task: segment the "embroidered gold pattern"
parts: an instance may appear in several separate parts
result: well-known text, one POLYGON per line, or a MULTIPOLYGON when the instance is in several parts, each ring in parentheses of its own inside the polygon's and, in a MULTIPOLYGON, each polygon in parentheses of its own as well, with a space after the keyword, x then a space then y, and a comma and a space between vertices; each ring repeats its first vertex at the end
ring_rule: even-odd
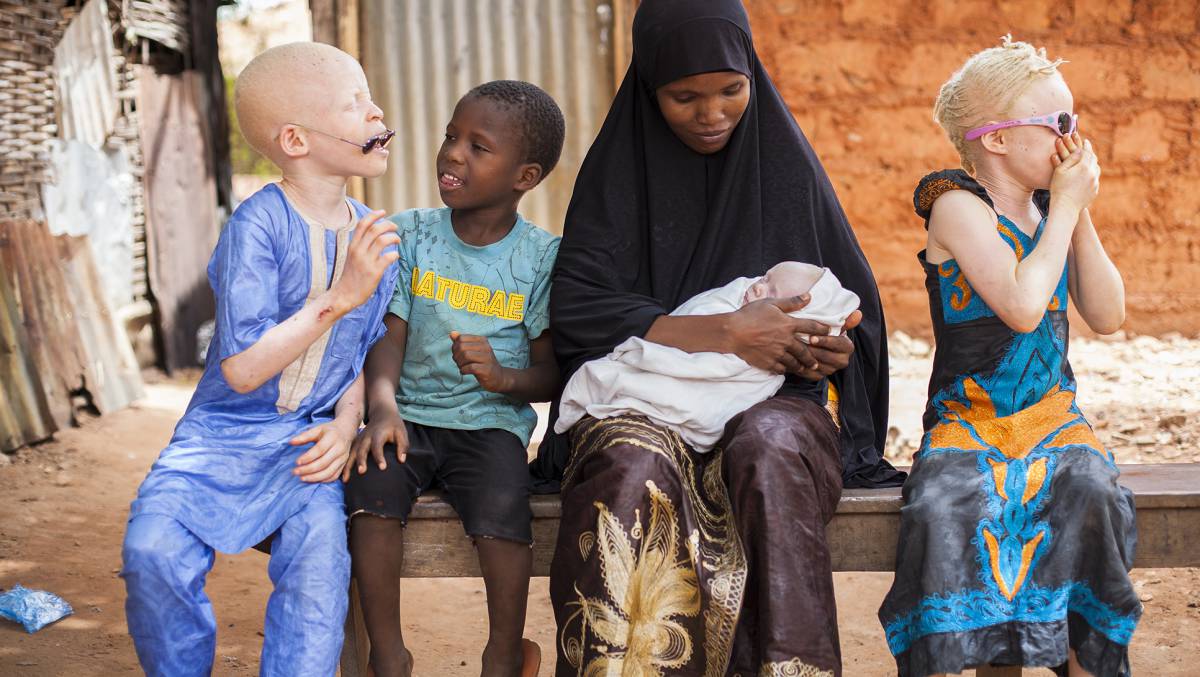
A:
POLYGON ((962 189, 959 185, 948 179, 940 178, 928 182, 922 186, 918 199, 918 207, 920 211, 925 212, 929 211, 936 199, 948 191, 962 189))
POLYGON ((603 503, 597 503, 598 527, 594 539, 609 600, 598 600, 579 593, 578 609, 560 629, 559 643, 565 657, 581 676, 612 674, 661 675, 663 668, 687 667, 695 651, 690 634, 674 619, 693 617, 703 610, 705 677, 725 675, 746 583, 746 562, 721 473, 720 448, 712 451, 700 477, 694 457, 677 433, 656 427, 642 417, 618 416, 593 426, 576 426, 572 441, 575 450, 564 474, 563 487, 569 487, 585 458, 615 445, 627 445, 665 458, 676 470, 685 499, 697 525, 685 538, 680 538, 681 516, 666 494, 649 481, 650 521, 645 526, 637 510, 627 538, 619 521, 603 503), (633 586, 626 582, 633 577, 635 572, 640 584, 633 586), (679 590, 666 591, 667 580, 679 590), (708 583, 702 591, 702 578, 708 583))
POLYGON ((822 670, 812 665, 803 662, 798 658, 793 658, 787 661, 767 663, 762 664, 759 673, 759 677, 833 677, 833 670, 822 670))
POLYGON ((580 593, 578 603, 585 627, 604 645, 599 655, 592 659, 584 669, 584 675, 615 674, 662 675, 661 668, 681 668, 690 661, 693 651, 692 638, 676 617, 691 617, 700 613, 700 594, 695 571, 686 560, 676 558, 680 543, 678 517, 670 499, 650 481, 646 481, 651 507, 648 528, 641 538, 626 533, 618 518, 601 502, 594 503, 599 512, 596 543, 608 600, 589 598, 580 593))
POLYGON ((578 542, 581 558, 585 561, 589 559, 595 544, 596 535, 592 532, 586 531, 580 534, 578 542))
POLYGON ((706 466, 703 478, 704 493, 715 505, 710 509, 704 500, 693 501, 693 511, 697 519, 700 534, 693 534, 693 558, 712 573, 709 588, 709 605, 705 612, 705 654, 707 661, 703 677, 719 677, 725 673, 731 655, 737 621, 742 605, 748 569, 722 473, 723 464, 717 456, 706 466), (718 548, 700 548, 700 540, 709 544, 724 544, 718 548))
POLYGON ((831 380, 828 381, 827 396, 827 400, 825 408, 831 417, 836 427, 840 430, 841 426, 839 410, 839 402, 840 396, 836 387, 831 380))

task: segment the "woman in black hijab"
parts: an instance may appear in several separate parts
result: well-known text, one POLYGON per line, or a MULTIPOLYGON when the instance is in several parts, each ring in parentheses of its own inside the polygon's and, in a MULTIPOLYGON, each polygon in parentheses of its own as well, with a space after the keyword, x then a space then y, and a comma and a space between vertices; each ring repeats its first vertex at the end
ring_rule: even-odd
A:
MULTIPOLYGON (((643 0, 634 19, 634 62, 582 167, 567 216, 551 294, 551 329, 565 376, 634 335, 691 352, 716 351, 737 354, 752 365, 790 374, 780 394, 734 418, 713 453, 697 454, 674 433, 639 417, 585 418, 570 431, 563 476, 563 515, 550 583, 559 632, 558 674, 610 674, 604 670, 641 670, 629 674, 840 674, 840 655, 829 556, 824 533, 844 486, 895 486, 904 476, 881 459, 887 414, 887 358, 883 318, 873 276, 821 165, 756 57, 744 8, 735 0, 643 0), (828 328, 786 315, 804 305, 802 299, 762 300, 727 315, 673 318, 666 314, 691 296, 787 259, 829 267, 861 300, 861 322, 844 337, 821 336, 807 347, 796 334, 825 334, 828 328)), ((555 465, 547 443, 539 467, 555 465)))

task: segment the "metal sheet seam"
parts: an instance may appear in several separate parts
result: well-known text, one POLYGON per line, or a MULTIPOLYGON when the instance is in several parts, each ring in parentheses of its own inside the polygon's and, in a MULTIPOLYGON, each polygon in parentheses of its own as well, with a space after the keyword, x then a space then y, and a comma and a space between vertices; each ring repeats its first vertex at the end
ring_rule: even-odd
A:
POLYGON ((523 79, 539 85, 556 99, 567 121, 567 134, 560 163, 546 181, 522 201, 521 211, 526 218, 552 232, 559 233, 578 169, 604 118, 615 89, 611 59, 611 3, 604 0, 363 0, 361 4, 361 37, 362 60, 375 101, 385 110, 387 124, 399 132, 387 175, 367 182, 367 201, 371 206, 392 211, 408 208, 441 206, 436 186, 434 161, 447 122, 459 97, 478 84, 493 79, 523 79))

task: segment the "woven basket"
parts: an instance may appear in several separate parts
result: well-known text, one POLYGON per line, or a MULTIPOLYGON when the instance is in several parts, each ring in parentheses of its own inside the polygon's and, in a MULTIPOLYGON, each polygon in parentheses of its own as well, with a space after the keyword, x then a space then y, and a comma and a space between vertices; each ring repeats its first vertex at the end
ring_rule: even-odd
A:
POLYGON ((47 171, 46 142, 56 135, 54 82, 51 70, 53 51, 67 23, 60 1, 38 0, 0 0, 0 89, 5 95, 0 98, 0 186, 0 219, 30 218, 40 214, 40 186, 45 180, 47 171))
POLYGON ((132 42, 137 38, 145 38, 159 43, 171 49, 185 54, 190 51, 190 38, 188 21, 189 15, 188 3, 184 0, 122 0, 122 23, 126 31, 126 37, 132 42))
MULTIPOLYGON (((0 91, 5 95, 0 98, 0 219, 41 218, 40 186, 51 179, 46 142, 59 134, 56 122, 56 93, 53 73, 54 49, 80 6, 67 6, 65 0, 0 0, 0 91)), ((136 107, 137 79, 134 62, 142 40, 150 40, 176 51, 185 52, 190 48, 187 0, 106 0, 113 38, 121 110, 107 144, 126 148, 136 180, 131 187, 135 256, 134 299, 146 299, 144 166, 136 107)))

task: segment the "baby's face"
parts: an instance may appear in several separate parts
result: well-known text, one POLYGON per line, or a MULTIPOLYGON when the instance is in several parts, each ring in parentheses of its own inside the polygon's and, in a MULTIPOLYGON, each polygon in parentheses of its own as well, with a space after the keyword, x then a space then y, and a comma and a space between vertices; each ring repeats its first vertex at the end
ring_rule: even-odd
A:
POLYGON ((807 293, 820 278, 824 271, 821 267, 795 262, 783 262, 770 269, 747 289, 744 299, 744 304, 767 298, 786 298, 807 293))

